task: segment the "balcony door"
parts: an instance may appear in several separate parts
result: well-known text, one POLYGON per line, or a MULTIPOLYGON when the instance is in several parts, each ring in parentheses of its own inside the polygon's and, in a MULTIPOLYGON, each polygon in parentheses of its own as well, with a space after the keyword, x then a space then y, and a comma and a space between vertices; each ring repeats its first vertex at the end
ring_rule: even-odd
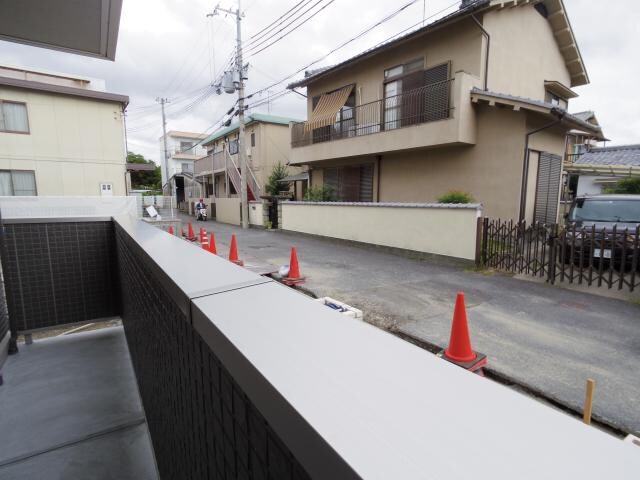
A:
POLYGON ((449 62, 426 69, 423 69, 423 60, 417 60, 407 64, 398 66, 385 71, 384 96, 384 113, 383 129, 388 130, 449 117, 449 62))
POLYGON ((424 63, 423 59, 418 59, 405 64, 399 65, 385 70, 384 75, 385 79, 384 88, 384 114, 383 130, 392 130, 406 125, 410 122, 416 123, 415 118, 417 113, 415 108, 420 105, 412 101, 412 94, 406 92, 411 92, 422 86, 423 78, 423 67, 424 63))

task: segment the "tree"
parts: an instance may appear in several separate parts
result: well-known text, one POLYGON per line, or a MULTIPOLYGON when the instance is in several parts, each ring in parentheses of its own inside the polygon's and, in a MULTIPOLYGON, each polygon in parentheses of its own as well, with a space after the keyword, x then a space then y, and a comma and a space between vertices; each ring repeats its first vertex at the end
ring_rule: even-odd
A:
POLYGON ((133 189, 148 189, 157 190, 161 189, 161 172, 160 167, 155 165, 153 161, 145 159, 143 155, 132 152, 129 152, 127 156, 127 162, 137 164, 150 164, 155 166, 154 171, 131 171, 131 183, 133 189))
POLYGON ((626 178, 621 180, 614 185, 605 189, 605 193, 616 194, 640 194, 640 177, 632 177, 630 178, 626 178))
POLYGON ((288 168, 280 162, 279 162, 274 165, 271 173, 269 177, 267 182, 266 189, 267 193, 271 195, 278 195, 284 185, 279 181, 288 176, 288 168))

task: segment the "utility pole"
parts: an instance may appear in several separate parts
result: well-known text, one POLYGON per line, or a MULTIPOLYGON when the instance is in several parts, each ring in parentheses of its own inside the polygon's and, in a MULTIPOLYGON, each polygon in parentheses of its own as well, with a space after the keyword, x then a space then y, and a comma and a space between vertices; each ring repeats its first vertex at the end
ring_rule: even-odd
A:
POLYGON ((220 11, 231 15, 235 15, 236 19, 237 34, 236 61, 236 69, 238 76, 238 83, 237 87, 238 97, 239 123, 239 129, 238 146, 240 163, 241 189, 241 206, 242 228, 246 229, 249 225, 248 193, 247 186, 247 170, 248 168, 246 154, 245 138, 244 97, 244 71, 242 45, 241 22, 242 17, 241 10, 241 0, 238 0, 238 6, 235 11, 224 9, 217 5, 212 15, 216 15, 220 11))
MULTIPOLYGON (((162 119, 163 139, 163 149, 164 147, 163 156, 164 154, 163 163, 165 172, 165 176, 170 196, 173 192, 169 183, 170 175, 169 176, 168 155, 166 127, 165 104, 170 102, 165 98, 156 98, 156 101, 161 104, 162 119)), ((173 200, 171 197, 170 201, 171 209, 171 215, 173 218, 173 200)))

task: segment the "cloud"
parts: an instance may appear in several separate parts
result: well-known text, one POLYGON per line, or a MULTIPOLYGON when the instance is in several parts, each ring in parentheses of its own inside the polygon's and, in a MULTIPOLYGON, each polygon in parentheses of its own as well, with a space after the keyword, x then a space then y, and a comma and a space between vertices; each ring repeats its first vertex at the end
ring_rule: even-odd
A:
MULTIPOLYGON (((176 115, 188 102, 180 101, 189 93, 212 82, 212 70, 219 70, 235 48, 235 24, 230 16, 205 17, 213 8, 213 2, 202 0, 132 0, 124 2, 116 61, 111 62, 0 41, 0 57, 4 62, 106 79, 107 90, 130 95, 131 101, 128 117, 130 149, 156 161, 160 158, 159 137, 161 133, 160 107, 154 100, 160 96, 172 99, 167 109, 169 130, 205 131, 236 101, 233 95, 211 96, 183 115, 176 115)), ((640 34, 635 24, 640 15, 640 5, 630 0, 607 1, 606 12, 601 12, 600 2, 585 0, 564 0, 592 81, 592 84, 576 89, 581 96, 571 102, 571 111, 594 109, 607 135, 616 143, 640 142, 636 132, 640 131, 640 101, 634 93, 635 82, 640 72, 634 49, 640 42, 640 34)), ((303 27, 262 53, 246 58, 250 65, 247 92, 253 92, 297 70, 374 23, 401 5, 379 0, 357 1, 337 0, 303 27)), ((423 2, 418 2, 392 20, 313 67, 325 66, 341 61, 422 20, 423 2)), ((294 0, 243 0, 245 15, 242 24, 245 41, 291 7, 294 0)), ((305 98, 292 94, 275 101, 270 107, 271 113, 298 118, 305 118, 305 98)), ((427 16, 453 4, 453 0, 426 1, 427 16)), ((221 3, 224 7, 235 8, 235 2, 228 0, 221 3)), ((279 85, 271 90, 275 93, 284 87, 279 85)), ((269 108, 265 105, 257 110, 264 112, 269 108)), ((252 103, 265 97, 255 97, 252 103)))

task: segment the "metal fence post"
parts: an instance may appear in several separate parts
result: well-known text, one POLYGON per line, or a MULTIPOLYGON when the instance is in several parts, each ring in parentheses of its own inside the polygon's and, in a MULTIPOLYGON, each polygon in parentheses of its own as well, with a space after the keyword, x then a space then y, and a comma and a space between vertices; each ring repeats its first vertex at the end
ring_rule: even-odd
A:
POLYGON ((476 240, 475 259, 475 263, 476 267, 482 267, 484 264, 484 250, 486 247, 486 243, 484 240, 484 233, 487 229, 483 228, 486 218, 479 217, 477 218, 476 233, 476 240))

